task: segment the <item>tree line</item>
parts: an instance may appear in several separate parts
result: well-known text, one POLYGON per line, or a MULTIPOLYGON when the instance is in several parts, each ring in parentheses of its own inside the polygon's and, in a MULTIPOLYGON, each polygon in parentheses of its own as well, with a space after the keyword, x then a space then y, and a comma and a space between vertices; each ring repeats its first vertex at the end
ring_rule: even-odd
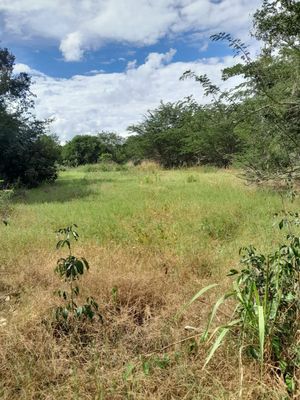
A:
POLYGON ((265 0, 253 19, 253 35, 262 44, 259 56, 253 60, 245 44, 225 33, 213 35, 212 40, 226 42, 240 60, 233 67, 224 69, 222 75, 224 81, 240 75, 242 83, 230 90, 223 91, 205 75, 197 75, 192 71, 186 71, 180 79, 192 79, 203 88, 209 100, 204 106, 199 104, 190 96, 174 103, 161 103, 156 109, 148 111, 141 122, 128 127, 129 136, 125 138, 113 132, 103 132, 93 135, 78 135, 64 145, 60 145, 57 138, 46 134, 49 121, 39 121, 33 114, 33 97, 30 91, 30 77, 24 73, 17 75, 13 74, 14 56, 6 49, 0 49, 0 178, 8 184, 17 182, 29 186, 35 186, 46 181, 50 182, 56 180, 58 164, 74 166, 90 163, 105 162, 125 163, 132 160, 136 164, 145 159, 154 160, 166 168, 175 168, 185 166, 209 164, 219 167, 227 167, 233 164, 243 167, 252 179, 264 179, 270 177, 297 174, 300 162, 300 4, 297 0, 265 0))

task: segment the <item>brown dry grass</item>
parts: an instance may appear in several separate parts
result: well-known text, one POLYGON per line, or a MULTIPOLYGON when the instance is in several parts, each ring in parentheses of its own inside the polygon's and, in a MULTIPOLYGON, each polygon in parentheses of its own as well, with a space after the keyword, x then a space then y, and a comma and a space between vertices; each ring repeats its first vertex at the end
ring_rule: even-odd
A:
MULTIPOLYGON (((204 372, 202 368, 207 349, 200 344, 197 337, 181 343, 176 343, 194 333, 183 329, 188 324, 203 328, 214 295, 209 296, 193 305, 187 314, 175 321, 174 316, 188 298, 192 296, 199 287, 208 284, 206 269, 202 277, 193 272, 194 260, 188 273, 180 267, 181 260, 168 256, 166 260, 155 254, 142 254, 142 249, 108 248, 91 245, 77 250, 91 261, 92 268, 82 283, 87 292, 100 300, 99 305, 104 321, 82 324, 69 335, 57 336, 54 326, 49 323, 56 300, 53 293, 60 283, 53 275, 54 256, 40 251, 36 257, 43 265, 42 271, 39 263, 30 260, 23 268, 23 273, 6 279, 3 289, 10 293, 11 299, 1 307, 9 307, 11 318, 6 328, 0 330, 0 366, 2 398, 6 400, 23 399, 223 399, 239 399, 239 365, 237 357, 231 346, 223 348, 204 372), (150 366, 150 372, 146 375, 142 368, 146 361, 150 366), (162 263, 173 265, 173 271, 161 267, 162 263), (159 363, 167 354, 167 362, 163 368, 159 363), (113 297, 111 291, 113 287, 117 288, 117 297, 113 297), (128 368, 133 370, 126 376, 128 368)), ((280 391, 268 385, 259 383, 257 365, 244 365, 243 399, 280 399, 280 391)))

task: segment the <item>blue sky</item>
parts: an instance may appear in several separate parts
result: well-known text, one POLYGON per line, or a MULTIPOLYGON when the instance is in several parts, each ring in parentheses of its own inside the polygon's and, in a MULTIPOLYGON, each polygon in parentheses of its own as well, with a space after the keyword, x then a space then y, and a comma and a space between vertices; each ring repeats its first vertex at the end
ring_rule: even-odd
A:
POLYGON ((94 51, 87 51, 80 61, 65 61, 57 45, 50 43, 29 43, 2 41, 2 45, 8 46, 16 57, 17 62, 25 64, 36 70, 40 71, 49 76, 63 78, 70 78, 75 75, 103 72, 108 73, 125 71, 127 63, 136 60, 136 66, 143 64, 149 53, 166 53, 172 48, 176 48, 176 53, 173 58, 173 62, 183 61, 186 62, 192 62, 201 58, 220 57, 232 54, 230 50, 225 44, 212 42, 209 40, 204 40, 199 43, 191 41, 189 34, 184 34, 176 40, 167 38, 162 38, 159 42, 149 46, 136 46, 128 44, 113 43, 109 43, 94 51))
POLYGON ((26 71, 32 75, 34 83, 32 90, 37 95, 36 112, 39 118, 55 118, 51 128, 65 142, 76 134, 93 133, 102 130, 111 130, 126 135, 126 126, 141 120, 147 110, 155 108, 161 101, 175 101, 192 94, 200 102, 206 101, 200 88, 190 81, 179 82, 180 75, 187 69, 192 69, 199 73, 206 73, 214 80, 220 83, 220 69, 234 63, 230 50, 223 44, 210 42, 209 38, 212 33, 225 31, 250 43, 254 50, 258 47, 248 35, 251 24, 251 15, 261 2, 257 0, 65 0, 0 0, 0 44, 9 48, 16 56, 16 72, 26 71))

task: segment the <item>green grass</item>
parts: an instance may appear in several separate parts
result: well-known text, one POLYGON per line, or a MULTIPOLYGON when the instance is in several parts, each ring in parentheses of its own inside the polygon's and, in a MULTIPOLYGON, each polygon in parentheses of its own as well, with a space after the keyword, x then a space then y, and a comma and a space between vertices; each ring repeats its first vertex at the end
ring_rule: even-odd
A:
MULTIPOLYGON (((13 210, 8 226, 0 225, 1 246, 0 251, 0 294, 15 290, 21 293, 13 305, 0 303, 0 316, 9 319, 5 330, 0 327, 0 335, 13 335, 16 348, 7 346, 7 352, 15 351, 19 359, 7 361, 6 388, 3 393, 5 399, 24 398, 74 398, 66 388, 78 378, 80 398, 94 399, 145 398, 233 399, 239 388, 231 385, 239 380, 235 357, 229 349, 220 364, 219 370, 220 377, 203 382, 201 367, 206 357, 190 360, 188 354, 166 370, 157 370, 148 378, 137 375, 131 385, 118 383, 127 362, 135 362, 138 352, 132 350, 137 346, 152 351, 185 335, 184 323, 204 324, 203 316, 206 312, 200 304, 187 311, 179 325, 173 326, 169 322, 183 304, 202 287, 215 282, 227 285, 226 272, 237 264, 239 258, 238 251, 241 246, 252 244, 263 251, 275 247, 282 237, 273 226, 273 214, 281 209, 280 197, 271 191, 247 186, 231 171, 203 168, 166 171, 150 171, 134 168, 122 171, 103 172, 93 168, 84 167, 63 171, 55 184, 20 192, 14 199, 13 210), (113 286, 123 287, 126 307, 133 302, 150 302, 151 316, 148 327, 139 333, 140 345, 132 343, 120 327, 114 334, 120 339, 112 344, 106 335, 105 341, 108 354, 104 355, 103 342, 99 343, 100 363, 96 369, 93 358, 89 353, 83 373, 66 377, 61 381, 55 377, 53 385, 39 389, 48 375, 56 376, 46 359, 41 367, 45 377, 38 376, 35 370, 27 370, 31 358, 20 347, 21 340, 28 341, 27 321, 35 321, 34 326, 49 313, 53 299, 52 291, 59 285, 52 273, 58 255, 55 251, 55 230, 72 223, 78 224, 80 236, 78 252, 88 258, 91 265, 91 277, 86 284, 105 309, 113 286), (92 384, 84 392, 85 380, 94 379, 100 368, 106 378, 96 385, 92 384), (169 392, 159 391, 152 396, 154 387, 168 381, 169 392), (16 391, 17 380, 24 386, 21 392, 16 391), (110 356, 115 350, 120 354, 114 361, 110 356), (222 368, 231 372, 225 374, 227 381, 222 376, 222 368), (41 306, 36 311, 36 304, 42 297, 41 306), (110 395, 113 386, 115 395, 110 395), (111 373, 115 380, 109 378, 111 373)), ((252 388, 249 382, 248 398, 258 398, 252 388)), ((270 399, 275 397, 265 387, 260 390, 270 399)), ((207 295, 206 301, 212 305, 214 300, 207 295)), ((75 369, 81 366, 74 361, 75 369)))
POLYGON ((5 236, 12 246, 31 246, 33 240, 43 241, 45 246, 52 247, 54 230, 61 226, 76 222, 79 226, 84 240, 103 245, 111 241, 118 244, 132 245, 137 242, 150 247, 169 248, 177 254, 184 255, 203 251, 210 244, 229 255, 234 256, 239 246, 245 244, 263 245, 264 239, 273 232, 272 215, 281 208, 279 196, 267 191, 259 191, 247 187, 231 173, 219 171, 204 173, 200 169, 193 172, 193 176, 198 177, 196 182, 188 183, 189 171, 161 171, 157 174, 138 173, 133 170, 129 172, 119 172, 85 173, 83 168, 62 172, 58 181, 54 184, 22 193, 15 202, 15 209, 10 226, 9 231, 1 226, 0 234, 5 236), (154 176, 150 182, 145 178, 154 176))

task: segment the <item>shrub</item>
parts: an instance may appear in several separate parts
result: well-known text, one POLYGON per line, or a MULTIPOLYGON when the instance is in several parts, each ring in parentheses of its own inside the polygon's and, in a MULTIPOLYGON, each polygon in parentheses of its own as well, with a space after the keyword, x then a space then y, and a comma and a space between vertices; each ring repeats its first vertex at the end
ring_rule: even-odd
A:
MULTIPOLYGON (((282 211, 283 217, 279 223, 279 229, 287 228, 288 232, 285 242, 278 246, 276 250, 268 254, 261 253, 251 246, 240 249, 242 269, 239 271, 235 269, 230 270, 228 276, 236 276, 231 291, 222 295, 213 308, 205 331, 201 338, 210 342, 216 338, 208 354, 205 365, 209 362, 227 334, 231 332, 239 344, 240 353, 252 357, 260 362, 261 370, 261 376, 265 364, 271 366, 274 371, 283 377, 289 392, 295 392, 295 374, 300 365, 300 344, 299 340, 300 322, 299 316, 300 302, 300 239, 299 232, 293 231, 300 226, 300 214, 296 212, 282 211), (213 320, 219 308, 227 299, 231 299, 235 305, 233 317, 223 325, 219 326, 210 334, 210 328, 213 320)), ((213 286, 203 289, 194 296, 191 303, 213 286)))

